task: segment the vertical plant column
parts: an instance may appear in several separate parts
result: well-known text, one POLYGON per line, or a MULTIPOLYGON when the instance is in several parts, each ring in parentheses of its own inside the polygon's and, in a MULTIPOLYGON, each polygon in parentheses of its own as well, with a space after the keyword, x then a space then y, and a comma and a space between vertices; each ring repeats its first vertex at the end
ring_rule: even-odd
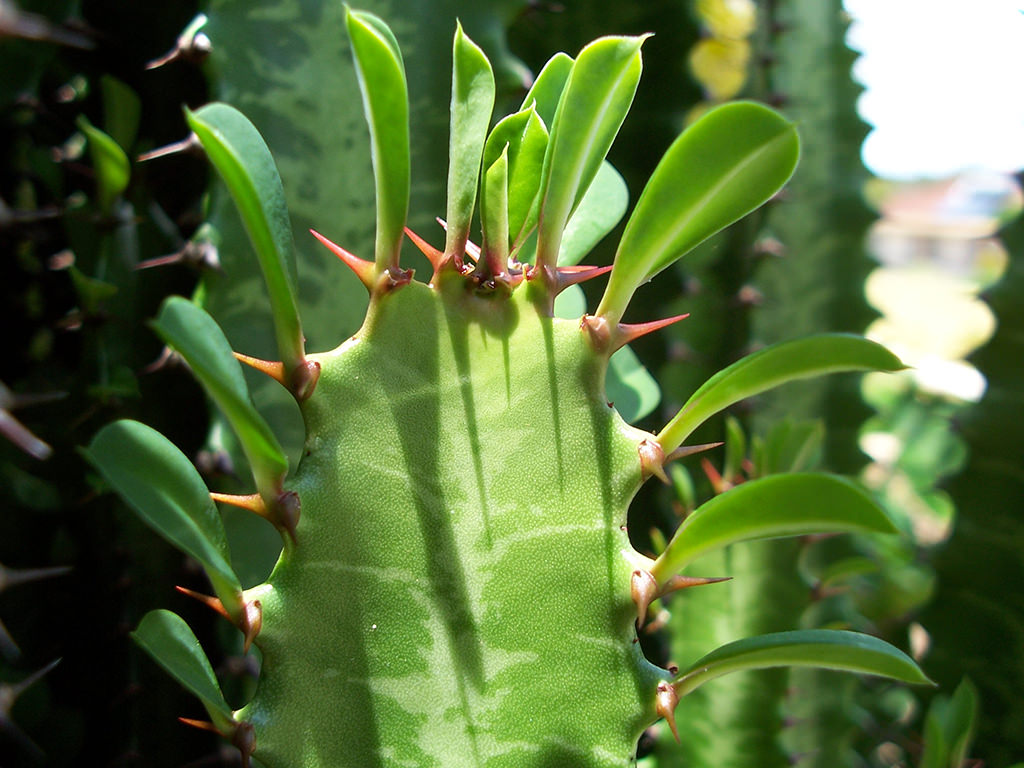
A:
MULTIPOLYGON (((864 296, 863 285, 872 264, 865 252, 865 241, 873 216, 862 200, 862 185, 868 176, 860 160, 860 148, 868 129, 856 114, 856 101, 861 89, 850 77, 855 54, 845 46, 846 21, 840 0, 767 0, 761 4, 761 21, 768 64, 764 72, 766 89, 800 125, 804 141, 800 168, 782 199, 769 210, 766 226, 782 247, 778 256, 766 259, 757 272, 754 283, 761 303, 752 323, 755 341, 768 344, 806 333, 828 331, 862 333, 873 316, 864 296)), ((824 418, 826 423, 825 464, 833 471, 854 472, 864 463, 857 447, 858 430, 869 414, 860 397, 858 379, 830 379, 798 385, 770 395, 761 402, 755 424, 771 424, 783 418, 824 418)))
POLYGON ((986 395, 964 417, 961 431, 970 452, 965 468, 947 487, 958 509, 954 532, 935 562, 939 591, 921 621, 933 637, 930 657, 945 691, 950 691, 964 674, 979 688, 980 710, 976 756, 991 765, 1009 765, 1024 752, 1024 706, 1018 692, 1024 687, 1024 664, 1018 651, 1024 641, 1024 562, 1021 558, 1024 524, 1019 500, 1024 497, 1024 426, 1018 416, 1024 392, 1024 373, 1019 362, 1024 358, 1024 313, 1020 300, 1024 286, 1024 219, 1019 218, 1002 233, 1010 257, 1006 273, 987 298, 999 322, 992 339, 970 359, 987 378, 986 395))

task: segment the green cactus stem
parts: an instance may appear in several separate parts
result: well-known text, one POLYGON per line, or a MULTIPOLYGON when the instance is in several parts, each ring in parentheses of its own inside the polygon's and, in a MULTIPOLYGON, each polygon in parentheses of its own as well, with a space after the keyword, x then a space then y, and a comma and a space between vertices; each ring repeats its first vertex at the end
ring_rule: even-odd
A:
MULTIPOLYGON (((332 246, 369 289, 370 305, 361 329, 334 350, 305 357, 320 372, 315 391, 298 400, 306 429, 301 461, 286 478, 283 453, 253 406, 224 336, 206 312, 180 298, 167 301, 153 327, 185 359, 230 422, 252 465, 257 492, 266 507, 291 499, 280 559, 266 582, 239 593, 224 551, 223 528, 209 509, 198 477, 159 434, 136 422, 117 422, 99 432, 86 454, 154 529, 201 561, 218 595, 206 601, 228 615, 263 655, 254 698, 235 711, 227 704, 192 630, 169 611, 148 614, 134 636, 147 651, 202 702, 210 719, 202 722, 265 766, 530 768, 627 766, 634 760, 638 736, 660 716, 672 721, 677 699, 718 675, 737 669, 810 664, 926 683, 915 663, 880 641, 846 633, 806 632, 750 638, 712 651, 703 666, 674 675, 644 658, 635 631, 652 583, 656 592, 714 581, 674 577, 694 556, 736 541, 817 531, 890 530, 891 525, 869 498, 836 477, 793 475, 752 483, 697 511, 655 562, 633 549, 625 525, 630 500, 648 477, 659 474, 687 434, 679 428, 657 436, 628 425, 606 398, 605 381, 611 356, 626 343, 675 320, 626 325, 619 320, 636 289, 696 244, 774 195, 795 167, 799 146, 794 126, 764 106, 743 103, 722 107, 679 138, 653 176, 629 222, 599 311, 566 320, 553 315, 557 293, 604 270, 559 267, 566 229, 600 171, 640 76, 642 38, 605 37, 584 48, 554 87, 562 87, 543 154, 523 147, 544 140, 541 111, 528 104, 523 129, 505 141, 466 141, 453 180, 453 195, 469 198, 465 167, 480 169, 485 252, 445 253, 416 237, 435 269, 426 283, 398 262, 408 197, 407 138, 390 120, 403 119, 404 77, 395 41, 381 20, 359 11, 346 12, 374 149, 378 237, 372 262, 332 246), (536 262, 522 263, 513 250, 537 206, 536 262), (522 167, 540 168, 537 186, 518 181, 522 167), (689 194, 662 206, 684 178, 689 194), (715 159, 698 173, 692 163, 701 156, 715 159)), ((702 389, 700 415, 687 417, 687 430, 744 395, 820 372, 901 367, 892 354, 865 340, 814 339, 815 359, 767 349, 750 365, 728 369, 702 389)), ((478 59, 478 50, 456 42, 456 94, 474 92, 459 85, 460 57, 478 59)), ((221 120, 228 107, 214 104, 194 113, 193 121, 221 120)), ((287 221, 267 216, 270 232, 287 221)), ((472 209, 452 220, 472 221, 472 209)))

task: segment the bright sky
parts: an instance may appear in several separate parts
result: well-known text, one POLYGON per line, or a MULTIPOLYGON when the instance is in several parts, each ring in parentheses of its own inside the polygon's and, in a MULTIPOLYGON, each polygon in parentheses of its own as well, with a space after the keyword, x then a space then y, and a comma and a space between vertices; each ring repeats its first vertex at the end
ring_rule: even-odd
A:
POLYGON ((874 127, 863 148, 864 162, 875 175, 891 178, 940 177, 974 167, 1011 172, 1024 166, 1024 0, 843 0, 854 21, 848 36, 849 45, 862 53, 853 74, 867 89, 859 103, 861 117, 874 127))

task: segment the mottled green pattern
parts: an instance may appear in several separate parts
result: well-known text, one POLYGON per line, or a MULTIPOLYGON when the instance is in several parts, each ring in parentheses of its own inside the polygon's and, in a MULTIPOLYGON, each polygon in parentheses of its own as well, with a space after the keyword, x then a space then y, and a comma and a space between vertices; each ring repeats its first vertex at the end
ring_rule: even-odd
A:
POLYGON ((654 687, 660 672, 642 658, 634 634, 625 510, 641 479, 637 447, 646 434, 627 426, 604 401, 602 364, 576 322, 542 318, 521 290, 511 300, 475 298, 457 285, 443 304, 437 290, 415 282, 375 303, 363 332, 322 359, 323 373, 316 393, 304 406, 308 432, 304 458, 291 485, 304 500, 297 545, 288 548, 266 587, 257 588, 264 607, 264 627, 257 641, 265 656, 259 691, 242 715, 256 725, 257 757, 267 765, 346 766, 626 766, 641 729, 653 719, 654 687))
MULTIPOLYGON (((213 85, 211 97, 240 109, 256 126, 274 154, 284 185, 296 239, 301 313, 309 351, 327 350, 358 328, 366 308, 365 291, 349 271, 334 269, 334 260, 306 231, 312 227, 362 257, 373 259, 374 191, 367 129, 345 29, 343 3, 323 0, 266 1, 212 0, 206 30, 214 46, 208 65, 213 85)), ((413 179, 410 226, 437 244, 444 240, 433 218, 445 213, 452 32, 458 15, 467 33, 486 50, 494 66, 499 89, 506 93, 523 76, 504 48, 503 25, 521 3, 516 0, 422 2, 374 0, 358 7, 387 19, 401 47, 409 81, 413 179)), ((222 276, 208 276, 204 302, 238 350, 259 356, 274 356, 265 311, 265 293, 237 214, 226 194, 218 191, 213 196, 210 220, 221 233, 222 276)), ((407 263, 425 269, 425 262, 407 263)))

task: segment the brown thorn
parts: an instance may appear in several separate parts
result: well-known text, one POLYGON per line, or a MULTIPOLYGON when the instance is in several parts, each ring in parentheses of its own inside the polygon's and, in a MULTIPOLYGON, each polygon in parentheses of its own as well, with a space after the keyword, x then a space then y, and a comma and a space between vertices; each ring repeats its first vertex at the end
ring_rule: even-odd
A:
POLYGON ((319 380, 321 369, 320 363, 316 361, 304 360, 290 374, 288 388, 300 404, 311 396, 319 380))
POLYGON ((253 641, 262 629, 262 603, 258 600, 252 600, 245 603, 243 615, 245 627, 242 629, 244 637, 243 646, 243 652, 248 653, 253 641))
POLYGON ((296 531, 301 513, 301 501, 298 493, 294 491, 281 491, 278 495, 272 511, 272 515, 268 518, 280 529, 287 532, 293 543, 297 543, 296 531))
POLYGON ((689 313, 668 318, 637 324, 618 324, 614 336, 614 342, 612 352, 643 336, 656 331, 687 318, 689 313))
POLYGON ((331 241, 314 230, 310 229, 311 234, 315 237, 348 266, 368 290, 372 293, 375 281, 375 263, 359 258, 331 241))
POLYGON ((214 723, 206 721, 197 720, 183 717, 177 717, 178 721, 184 724, 197 729, 215 733, 223 737, 224 735, 217 727, 214 723))
POLYGON ((173 48, 161 56, 148 62, 145 66, 145 70, 152 70, 179 60, 184 60, 200 64, 210 53, 212 49, 212 44, 209 37, 204 32, 196 32, 191 34, 183 34, 177 39, 173 48))
POLYGON ((732 579, 734 577, 695 577, 679 575, 675 575, 666 581, 658 590, 657 597, 661 597, 675 591, 687 588, 709 584, 724 582, 732 579))
POLYGON ((225 494, 214 492, 209 492, 213 501, 223 503, 253 512, 268 519, 269 515, 265 503, 259 494, 236 495, 232 494, 225 494))
POLYGON ((665 485, 672 485, 670 480, 664 469, 665 455, 661 445, 655 440, 645 439, 637 446, 641 465, 641 476, 644 481, 652 476, 657 476, 665 485))
POLYGON ((255 732, 253 727, 250 722, 237 722, 231 737, 231 743, 241 752, 241 758, 242 768, 249 768, 251 758, 255 751, 255 732))
POLYGON ((602 267, 582 266, 559 267, 555 269, 556 278, 556 286, 555 291, 556 295, 570 286, 581 283, 607 273, 612 269, 611 265, 602 267))
POLYGON ((638 626, 642 627, 646 621, 648 608, 658 595, 658 588, 657 581, 651 573, 645 570, 638 569, 633 571, 631 578, 631 597, 637 608, 638 618, 637 617, 638 626))
POLYGON ((182 140, 160 147, 145 152, 137 156, 136 161, 140 163, 181 153, 198 154, 201 150, 201 146, 196 135, 192 132, 189 136, 182 140))
POLYGON ((660 681, 657 687, 656 700, 656 704, 655 708, 657 715, 665 719, 669 726, 677 743, 679 742, 679 736, 675 720, 675 710, 679 700, 679 696, 674 687, 666 681, 660 681))
POLYGON ((197 592, 181 586, 176 586, 175 589, 179 592, 195 599, 229 620, 231 620, 231 617, 220 599, 197 592))
POLYGON ((285 371, 283 363, 278 361, 269 361, 234 352, 233 354, 238 361, 247 365, 267 375, 287 388, 287 383, 285 371))
POLYGON ((433 269, 436 275, 448 261, 443 252, 435 248, 408 227, 403 230, 416 247, 429 261, 433 269))
POLYGON ((665 459, 665 463, 707 451, 724 445, 723 441, 689 446, 681 446, 670 453, 665 459))

